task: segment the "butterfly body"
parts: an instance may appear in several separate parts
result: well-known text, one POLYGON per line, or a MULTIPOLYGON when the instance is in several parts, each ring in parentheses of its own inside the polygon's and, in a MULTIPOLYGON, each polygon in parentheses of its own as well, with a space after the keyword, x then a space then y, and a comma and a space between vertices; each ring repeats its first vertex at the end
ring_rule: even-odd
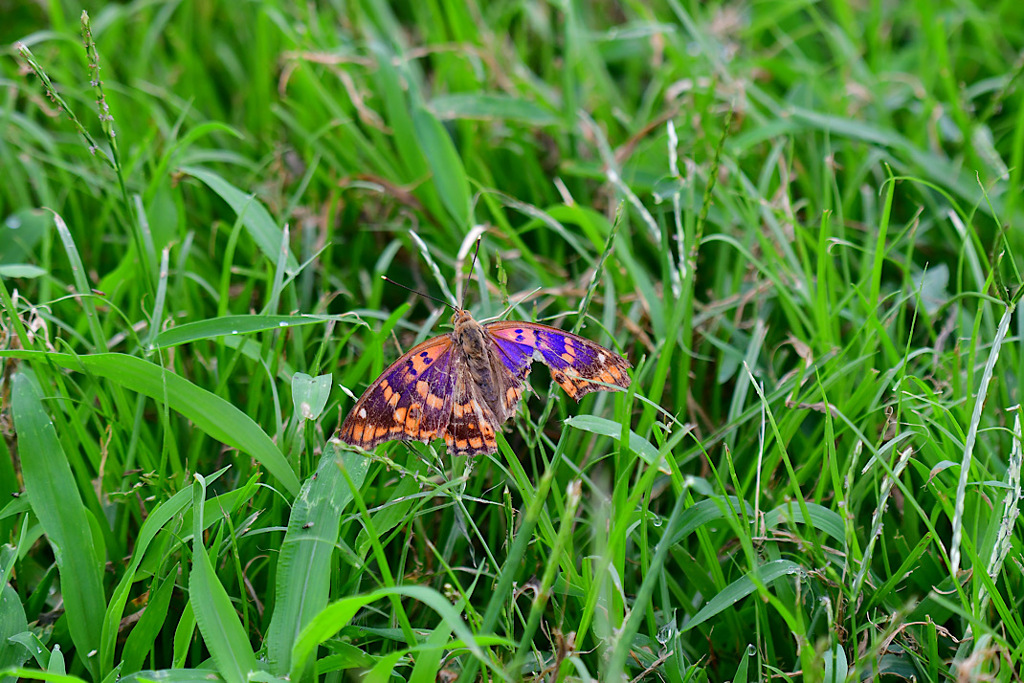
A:
POLYGON ((509 371, 495 354, 490 352, 485 328, 467 312, 459 311, 453 318, 455 343, 462 351, 455 359, 463 361, 463 372, 457 372, 457 376, 470 376, 475 380, 472 384, 479 401, 500 424, 513 414, 516 406, 501 401, 502 389, 506 389, 514 382, 509 379, 509 371))
POLYGON ((350 412, 340 430, 341 440, 368 450, 387 440, 415 440, 427 442, 444 437, 449 454, 476 454, 497 452, 496 430, 515 413, 533 360, 547 364, 555 381, 575 400, 592 391, 629 388, 629 363, 624 358, 580 336, 533 322, 501 321, 481 325, 464 309, 457 310, 452 319, 453 331, 421 343, 399 358, 369 387, 350 412))

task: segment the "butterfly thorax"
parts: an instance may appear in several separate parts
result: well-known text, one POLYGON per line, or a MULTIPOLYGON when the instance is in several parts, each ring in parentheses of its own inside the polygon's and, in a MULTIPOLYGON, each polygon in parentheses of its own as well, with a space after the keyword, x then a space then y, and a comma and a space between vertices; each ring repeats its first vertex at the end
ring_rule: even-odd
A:
POLYGON ((473 318, 469 312, 460 309, 453 315, 452 322, 454 329, 453 335, 456 344, 462 353, 458 355, 476 381, 476 388, 480 401, 496 416, 505 419, 500 396, 503 390, 500 371, 500 367, 495 367, 496 358, 493 353, 489 353, 489 343, 484 327, 473 318))

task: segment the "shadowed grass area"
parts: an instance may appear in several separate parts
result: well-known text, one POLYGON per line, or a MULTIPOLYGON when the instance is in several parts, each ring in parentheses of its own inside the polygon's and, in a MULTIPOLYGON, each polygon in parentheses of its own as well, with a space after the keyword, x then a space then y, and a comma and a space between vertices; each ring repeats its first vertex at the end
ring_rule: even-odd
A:
POLYGON ((0 569, 0 676, 151 680, 350 680, 807 680, 1012 680, 1024 664, 1020 387, 1022 208, 1024 11, 1014 3, 543 3, 528 1, 482 3, 145 3, 12 6, 0 28, 0 216, 0 494, 0 569), (587 395, 578 406, 535 364, 530 392, 489 457, 447 456, 443 443, 388 443, 366 454, 331 438, 361 392, 405 349, 450 329, 442 306, 381 281, 381 274, 473 312, 571 329, 630 358, 630 391, 587 395))

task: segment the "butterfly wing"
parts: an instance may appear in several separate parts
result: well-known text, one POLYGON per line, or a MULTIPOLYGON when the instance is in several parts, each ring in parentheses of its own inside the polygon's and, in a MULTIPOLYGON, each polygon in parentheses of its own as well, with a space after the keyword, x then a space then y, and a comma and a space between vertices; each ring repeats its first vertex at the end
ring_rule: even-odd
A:
POLYGON ((450 455, 473 455, 495 453, 497 449, 495 434, 496 428, 500 422, 495 417, 480 396, 471 374, 467 372, 458 372, 455 380, 454 395, 451 418, 446 428, 444 437, 450 455))
POLYGON ((442 435, 451 417, 455 371, 453 344, 449 335, 442 335, 421 343, 402 356, 384 371, 376 381, 367 389, 349 413, 342 425, 339 435, 344 442, 369 450, 386 440, 415 440, 428 442, 442 435))
POLYGON ((555 381, 577 402, 588 393, 600 390, 611 390, 615 387, 626 389, 630 386, 629 362, 617 354, 583 337, 555 328, 539 324, 515 321, 499 321, 484 326, 497 347, 500 357, 513 374, 524 377, 532 360, 539 360, 548 366, 555 381))

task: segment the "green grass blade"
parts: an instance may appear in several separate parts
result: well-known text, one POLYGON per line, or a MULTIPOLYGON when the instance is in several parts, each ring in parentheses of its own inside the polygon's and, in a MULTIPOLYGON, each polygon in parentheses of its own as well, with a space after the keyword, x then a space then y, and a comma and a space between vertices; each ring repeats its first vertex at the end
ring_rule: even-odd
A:
POLYGON ((266 643, 271 672, 282 676, 292 670, 292 652, 299 634, 308 623, 328 605, 332 560, 337 542, 342 514, 352 500, 352 495, 339 468, 347 469, 356 486, 362 486, 369 467, 369 458, 340 448, 333 440, 327 445, 315 475, 306 481, 292 506, 286 534, 281 544, 277 568, 276 607, 268 629, 266 643))
POLYGON ((445 207, 460 232, 469 228, 471 224, 471 195, 469 182, 461 159, 449 134, 437 119, 425 107, 413 105, 412 118, 417 140, 430 166, 432 173, 432 180, 445 207))
POLYGON ((333 376, 329 374, 313 377, 304 373, 295 373, 292 378, 292 396, 294 413, 306 420, 315 420, 320 418, 329 399, 333 376))
POLYGON ((104 593, 102 578, 104 560, 94 542, 93 534, 86 532, 94 525, 80 495, 63 449, 56 435, 53 424, 43 405, 43 393, 32 371, 24 368, 15 373, 11 391, 12 410, 21 456, 23 477, 33 510, 40 522, 52 547, 61 578, 62 597, 72 638, 87 669, 95 673, 96 663, 92 653, 99 648, 99 631, 95 626, 102 623, 104 610, 104 593))
POLYGON ((49 650, 47 646, 37 634, 30 630, 27 630, 10 636, 10 641, 24 648, 26 652, 35 660, 36 664, 45 669, 46 664, 49 656, 49 650))
POLYGON ((349 622, 361 608, 376 601, 393 595, 411 598, 434 610, 455 633, 474 657, 474 661, 485 664, 499 679, 508 680, 507 676, 485 655, 477 640, 447 599, 437 591, 423 586, 395 586, 379 589, 367 594, 345 598, 332 603, 313 618, 296 639, 292 655, 291 680, 297 680, 318 645, 324 642, 349 622))
MULTIPOLYGON (((0 599, 0 670, 23 665, 30 655, 25 647, 18 643, 8 639, 17 634, 27 632, 29 629, 23 605, 16 592, 10 585, 4 584, 2 591, 2 599, 0 599)), ((15 679, 5 677, 0 679, 0 683, 7 683, 15 679)))
POLYGON ((41 277, 46 274, 45 270, 36 266, 25 264, 8 264, 4 265, 0 265, 0 277, 11 279, 29 279, 41 277))
MULTIPOLYGON (((622 423, 591 415, 580 415, 571 417, 565 420, 564 424, 584 431, 609 437, 616 440, 620 439, 622 432, 622 423)), ((629 436, 629 448, 638 455, 649 465, 660 465, 660 461, 658 449, 648 441, 631 430, 629 436)))
POLYGON ((805 519, 803 515, 803 508, 790 501, 766 513, 764 517, 764 526, 770 529, 788 522, 806 523, 827 534, 841 545, 845 546, 845 527, 841 516, 835 512, 819 504, 808 502, 804 503, 810 519, 805 519))
MULTIPOLYGON (((438 678, 442 660, 453 626, 446 622, 442 622, 435 628, 425 640, 423 648, 417 653, 412 673, 408 676, 408 683, 427 683, 436 682, 438 678)), ((383 675, 378 679, 383 683, 387 683, 387 679, 383 675)), ((383 670, 379 673, 384 674, 383 670)))
MULTIPOLYGON (((172 669, 140 671, 126 676, 120 679, 118 683, 209 683, 224 680, 209 668, 190 668, 188 669, 172 669)), ((264 674, 259 680, 268 683, 278 683, 279 679, 264 674)))
MULTIPOLYGON (((200 180, 221 197, 240 216, 249 235, 270 263, 276 263, 280 255, 283 233, 261 202, 253 196, 243 192, 217 174, 203 168, 192 166, 184 166, 181 171, 200 180)), ((287 259, 288 274, 294 273, 299 267, 294 254, 289 253, 287 259)))
POLYGON ((181 611, 173 636, 173 652, 172 664, 176 667, 183 667, 193 641, 196 627, 196 621, 191 601, 189 601, 181 611))
POLYGON ((138 569, 150 544, 162 528, 172 519, 183 511, 191 503, 192 495, 190 489, 184 489, 165 502, 157 506, 148 516, 137 536, 131 562, 113 592, 103 620, 100 651, 100 673, 105 676, 113 666, 115 646, 123 611, 138 569))
POLYGON ((125 675, 138 671, 153 648, 157 639, 164 627, 172 594, 175 588, 175 580, 180 566, 176 564, 171 567, 169 574, 157 585, 155 578, 150 588, 150 595, 145 610, 127 637, 123 650, 120 672, 125 675))
POLYGON ((742 599, 757 591, 759 585, 767 585, 778 579, 788 576, 800 574, 804 571, 800 566, 793 562, 786 560, 776 560, 762 565, 756 569, 757 582, 747 575, 731 583, 724 589, 710 599, 702 609, 698 611, 686 625, 683 630, 690 630, 726 609, 730 608, 742 599))
POLYGON ((557 125, 559 118, 555 113, 535 103, 515 97, 496 93, 451 93, 433 98, 429 103, 430 109, 439 120, 472 119, 492 121, 511 120, 534 126, 544 126, 557 125))
POLYGON ((160 332, 153 343, 153 348, 165 348, 212 338, 241 335, 299 326, 325 323, 329 318, 319 316, 305 315, 292 316, 286 315, 231 315, 186 323, 160 332))
POLYGON ((206 483, 202 476, 197 474, 192 489, 192 496, 194 515, 193 540, 193 563, 189 585, 189 596, 200 632, 221 676, 229 683, 247 683, 250 673, 260 670, 248 639, 229 596, 217 576, 203 541, 204 517, 202 513, 206 496, 206 483))

